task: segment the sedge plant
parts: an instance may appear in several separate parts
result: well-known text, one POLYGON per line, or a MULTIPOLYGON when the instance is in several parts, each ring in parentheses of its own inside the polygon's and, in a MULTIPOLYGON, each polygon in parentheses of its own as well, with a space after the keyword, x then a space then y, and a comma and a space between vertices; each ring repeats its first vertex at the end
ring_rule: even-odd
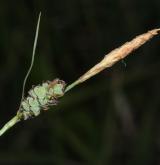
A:
POLYGON ((0 131, 0 136, 4 134, 7 130, 22 120, 27 120, 34 117, 38 116, 42 110, 47 110, 50 106, 57 105, 58 103, 59 98, 65 95, 65 93, 69 91, 79 84, 84 82, 90 78, 94 76, 105 69, 110 67, 112 66, 117 62, 123 59, 128 55, 148 41, 153 37, 159 33, 160 29, 155 29, 151 30, 146 33, 139 35, 129 42, 127 42, 118 48, 115 49, 106 55, 104 57, 102 60, 90 69, 84 74, 74 82, 67 86, 65 82, 66 81, 61 80, 57 78, 51 81, 47 81, 30 89, 28 93, 28 96, 25 97, 24 92, 26 83, 32 69, 34 61, 36 48, 37 44, 39 29, 40 21, 41 17, 41 13, 40 12, 37 24, 35 38, 33 47, 31 63, 24 80, 23 84, 21 101, 16 116, 14 117, 3 126, 0 131))

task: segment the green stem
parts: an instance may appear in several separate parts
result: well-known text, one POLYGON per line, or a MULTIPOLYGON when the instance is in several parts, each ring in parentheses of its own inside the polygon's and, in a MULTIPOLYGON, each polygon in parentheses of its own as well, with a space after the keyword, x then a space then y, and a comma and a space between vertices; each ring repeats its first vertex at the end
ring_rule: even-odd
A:
POLYGON ((14 117, 4 125, 0 131, 0 136, 1 136, 9 129, 13 126, 20 121, 20 119, 18 115, 17 115, 14 117))
MULTIPOLYGON (((28 71, 26 75, 23 83, 22 94, 20 105, 19 110, 21 107, 21 103, 24 97, 24 93, 26 82, 28 78, 28 76, 29 76, 33 66, 35 55, 36 48, 37 44, 39 29, 41 14, 41 13, 40 11, 38 20, 37 24, 35 38, 33 48, 32 54, 32 58, 30 66, 28 71)), ((0 129, 0 136, 4 134, 7 130, 13 126, 18 122, 20 121, 22 116, 21 115, 23 114, 18 113, 20 114, 18 114, 14 117, 1 128, 3 129, 0 129)))
POLYGON ((73 88, 77 85, 81 83, 77 80, 77 81, 74 82, 66 87, 65 92, 65 93, 72 89, 73 88))

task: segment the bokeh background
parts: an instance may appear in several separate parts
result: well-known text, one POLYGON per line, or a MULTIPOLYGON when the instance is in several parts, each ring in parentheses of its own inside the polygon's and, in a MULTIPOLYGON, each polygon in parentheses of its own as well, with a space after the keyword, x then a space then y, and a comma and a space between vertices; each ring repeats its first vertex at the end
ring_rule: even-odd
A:
MULTIPOLYGON (((84 165, 88 164, 95 165, 156 165, 160 164, 160 121, 159 123, 160 112, 160 37, 157 36, 125 59, 117 64, 70 91, 62 98, 58 106, 53 107, 47 112, 43 112, 39 117, 19 123, 0 138, 0 164, 42 164, 65 165, 84 165)), ((16 114, 20 101, 23 80, 30 63, 37 19, 39 11, 42 11, 42 17, 39 38, 34 67, 27 83, 26 92, 33 86, 47 80, 52 80, 57 77, 65 80, 68 84, 74 81, 85 72, 102 59, 104 55, 113 49, 130 40, 137 35, 145 32, 153 28, 160 27, 160 0, 154 0, 150 1, 146 0, 85 0, 18 0, 14 1, 0 0, 0 127, 16 114)))

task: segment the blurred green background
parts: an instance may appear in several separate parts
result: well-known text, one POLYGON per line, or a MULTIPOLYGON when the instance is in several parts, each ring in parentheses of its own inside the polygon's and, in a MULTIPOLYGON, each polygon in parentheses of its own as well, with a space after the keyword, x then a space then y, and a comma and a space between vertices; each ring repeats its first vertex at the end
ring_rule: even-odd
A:
MULTIPOLYGON (((53 107, 36 118, 19 123, 0 138, 0 164, 42 164, 65 165, 152 165, 160 165, 160 124, 159 119, 160 111, 160 36, 157 36, 149 42, 122 61, 75 88, 66 94, 61 100, 58 106, 53 107)), ((10 119, 16 114, 20 101, 23 80, 30 63, 36 25, 39 11, 43 12, 40 27, 40 32, 34 67, 27 83, 26 92, 33 86, 47 80, 52 80, 57 77, 65 80, 68 84, 74 81, 85 72, 102 59, 104 55, 113 49, 130 40, 136 36, 154 28, 160 27, 160 0, 154 0, 150 1, 142 0, 76 0, 16 0, 18 1, 0 0, 0 126, 10 119)))

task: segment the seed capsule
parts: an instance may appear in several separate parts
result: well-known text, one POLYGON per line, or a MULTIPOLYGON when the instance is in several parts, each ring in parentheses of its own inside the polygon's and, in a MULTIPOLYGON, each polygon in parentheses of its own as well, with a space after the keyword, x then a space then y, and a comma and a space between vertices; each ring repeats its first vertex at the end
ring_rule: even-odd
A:
POLYGON ((64 90, 66 85, 64 81, 57 79, 56 79, 52 81, 53 82, 48 81, 44 83, 41 84, 43 85, 39 85, 34 87, 28 92, 28 96, 22 101, 20 109, 20 110, 17 112, 21 114, 23 119, 26 120, 32 117, 38 116, 40 114, 41 110, 45 110, 49 108, 49 106, 54 105, 56 105, 58 102, 58 98, 63 96, 64 94, 64 90))

